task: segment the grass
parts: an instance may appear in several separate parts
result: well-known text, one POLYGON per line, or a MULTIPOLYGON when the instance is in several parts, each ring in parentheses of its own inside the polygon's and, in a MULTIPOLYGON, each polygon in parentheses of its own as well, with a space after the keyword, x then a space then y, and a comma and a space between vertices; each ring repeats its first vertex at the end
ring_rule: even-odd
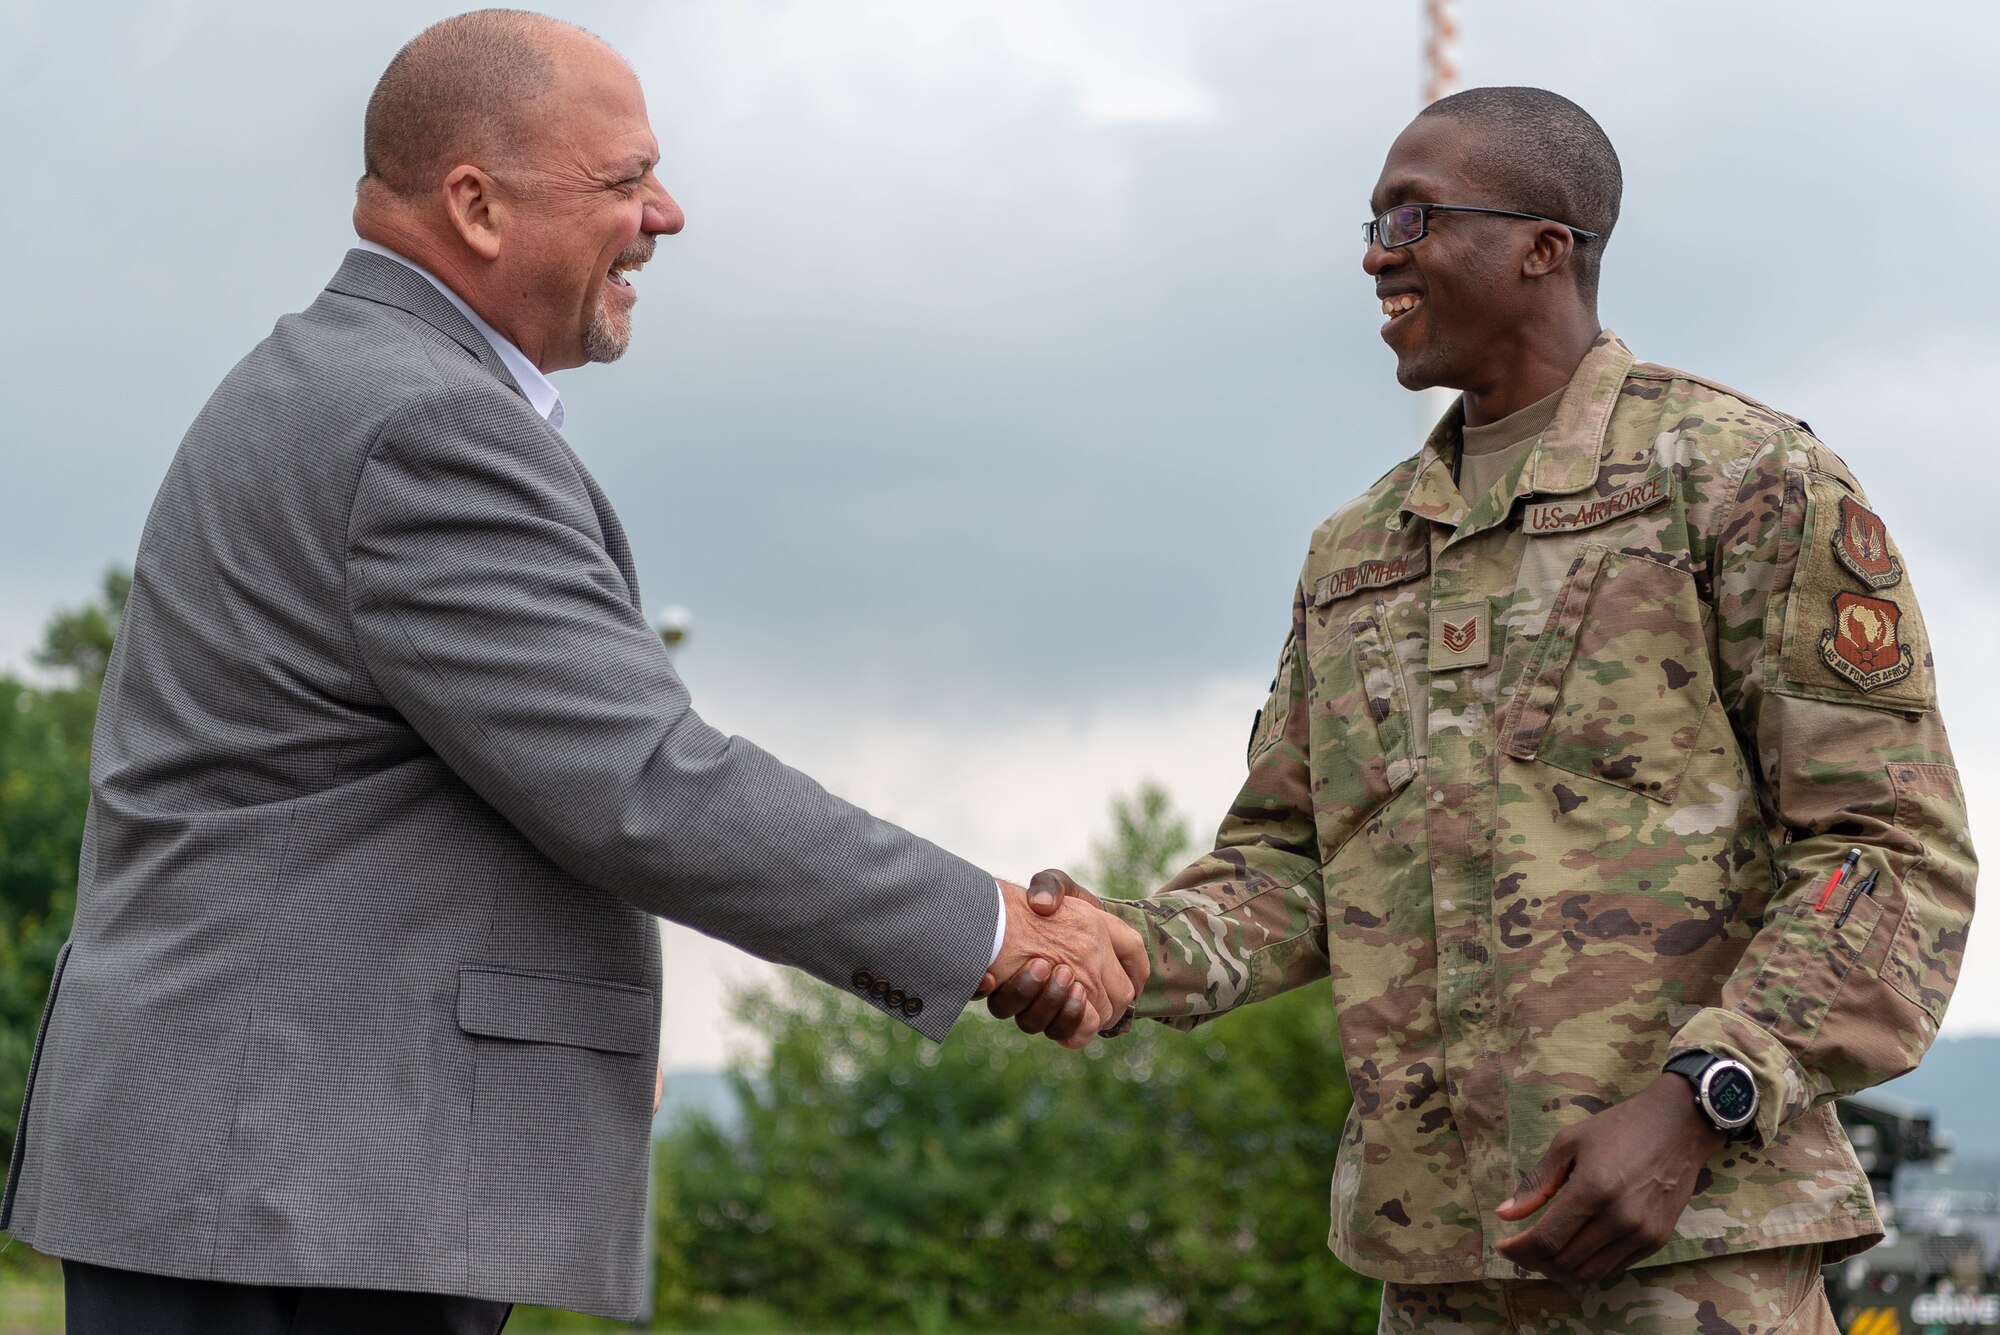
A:
POLYGON ((0 1318, 0 1335, 57 1335, 64 1330, 64 1303, 61 1271, 57 1263, 34 1254, 18 1243, 0 1243, 0 1318))
MULTIPOLYGON (((64 1303, 62 1277, 59 1264, 18 1244, 0 1245, 0 1335, 62 1335, 64 1328, 64 1303)), ((559 1332, 622 1332, 634 1329, 627 1324, 550 1309, 518 1307, 506 1327, 506 1335, 555 1335, 559 1332)), ((752 1324, 736 1324, 720 1313, 721 1320, 707 1329, 745 1335, 807 1335, 752 1318, 752 1324)))

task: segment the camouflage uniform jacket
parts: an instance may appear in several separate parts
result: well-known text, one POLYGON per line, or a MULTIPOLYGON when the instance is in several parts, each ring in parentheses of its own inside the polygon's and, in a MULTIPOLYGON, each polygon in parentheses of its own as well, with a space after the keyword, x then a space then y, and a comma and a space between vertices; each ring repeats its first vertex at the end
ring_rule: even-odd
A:
POLYGON ((1311 542, 1275 684, 1252 735, 1247 779, 1210 852, 1149 899, 1117 907, 1147 938, 1154 973, 1135 1010, 1181 1027, 1329 975, 1352 1101, 1334 1176, 1331 1248, 1358 1272, 1407 1283, 1517 1277, 1492 1243, 1513 1230, 1492 1213, 1561 1128, 1636 1093, 1675 1052, 1699 1047, 1746 1061, 1761 1088, 1754 1135, 1714 1156, 1671 1240, 1647 1265, 1793 1244, 1826 1243, 1829 1261, 1865 1248, 1882 1233, 1868 1186, 1830 1101, 1912 1068, 1936 1034, 1966 941, 1975 872, 1961 790, 1937 710, 1928 641, 1900 557, 1847 468, 1798 421, 1679 371, 1639 364, 1608 330, 1579 365, 1553 422, 1491 495, 1468 505, 1452 483, 1461 412, 1455 407, 1419 452, 1322 525, 1311 542), (1852 847, 1880 880, 1837 924, 1845 893, 1821 911, 1816 900, 1852 847))

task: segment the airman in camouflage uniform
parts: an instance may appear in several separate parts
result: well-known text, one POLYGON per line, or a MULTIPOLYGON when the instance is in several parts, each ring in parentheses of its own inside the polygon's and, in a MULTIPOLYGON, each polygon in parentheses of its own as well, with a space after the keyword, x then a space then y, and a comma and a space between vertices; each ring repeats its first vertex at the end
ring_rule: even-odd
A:
MULTIPOLYGON (((1330 978, 1352 1102, 1333 1179, 1331 1249, 1354 1270, 1386 1280, 1383 1330, 1770 1330, 1831 1328, 1815 1269, 1878 1241, 1882 1224, 1831 1101, 1911 1069, 1937 1033, 1967 936, 1975 871, 1962 793, 1937 707, 1930 646, 1902 558, 1853 474, 1801 421, 1700 377, 1637 361, 1608 329, 1587 342, 1548 423, 1487 492, 1465 496, 1457 483, 1466 399, 1447 413, 1418 452, 1325 522, 1311 540, 1272 690, 1250 738, 1247 777, 1211 851, 1146 901, 1110 905, 1147 936, 1152 973, 1135 1013, 1183 1028, 1292 988, 1330 978), (1583 1177, 1582 1128, 1649 1099, 1694 1100, 1667 1060, 1696 1049, 1747 1063, 1760 1095, 1756 1120, 1733 1141, 1702 1141, 1652 1237, 1595 1267, 1521 1246, 1511 1225, 1583 1177), (1871 893, 1820 900, 1853 849, 1849 893, 1876 872, 1871 893)), ((1434 258, 1423 300, 1444 304, 1447 265, 1434 258)))
POLYGON ((1898 556, 1850 472, 1798 422, 1696 377, 1640 363, 1608 332, 1577 369, 1555 420, 1503 490, 1468 506, 1450 477, 1456 408, 1424 446, 1314 534, 1273 692, 1251 742, 1248 777, 1210 853, 1127 914, 1146 925, 1153 973, 1136 1012, 1181 1027, 1330 975, 1353 1103, 1334 1182, 1333 1250, 1360 1272, 1408 1283, 1515 1277, 1515 1264, 1494 1252, 1493 1211, 1566 1125, 1611 1106, 1654 1078, 1672 1053, 1698 1048, 1746 1061, 1763 1092, 1754 1136, 1715 1158, 1655 1263, 1821 1242, 1830 1261, 1873 1243, 1882 1229, 1830 1101, 1911 1069, 1937 1032, 1966 934, 1974 872, 1961 791, 1938 713, 1927 638, 1898 556), (1855 846, 1880 877, 1839 926, 1814 900, 1855 846), (1842 557, 1873 541, 1900 578, 1870 589, 1842 557))

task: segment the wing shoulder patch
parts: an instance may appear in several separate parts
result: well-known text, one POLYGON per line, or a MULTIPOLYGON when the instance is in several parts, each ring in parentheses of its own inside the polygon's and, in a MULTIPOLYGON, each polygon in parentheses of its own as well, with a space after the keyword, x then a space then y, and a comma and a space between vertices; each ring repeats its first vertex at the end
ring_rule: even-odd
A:
POLYGON ((1839 498, 1832 549, 1837 562, 1871 591, 1889 590, 1902 582, 1902 562, 1890 547, 1886 528, 1880 518, 1850 495, 1842 494, 1839 498))

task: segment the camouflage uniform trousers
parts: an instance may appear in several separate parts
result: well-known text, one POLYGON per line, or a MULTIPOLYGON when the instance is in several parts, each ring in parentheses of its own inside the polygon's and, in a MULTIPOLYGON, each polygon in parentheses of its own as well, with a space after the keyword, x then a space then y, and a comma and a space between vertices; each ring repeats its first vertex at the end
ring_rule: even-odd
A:
POLYGON ((1577 1289, 1549 1280, 1487 1281, 1440 1284, 1385 1284, 1378 1333, 1386 1335, 1421 1332, 1427 1335, 1586 1335, 1613 1331, 1623 1335, 1839 1335, 1820 1276, 1820 1248, 1815 1245, 1748 1252, 1641 1269, 1577 1289))

